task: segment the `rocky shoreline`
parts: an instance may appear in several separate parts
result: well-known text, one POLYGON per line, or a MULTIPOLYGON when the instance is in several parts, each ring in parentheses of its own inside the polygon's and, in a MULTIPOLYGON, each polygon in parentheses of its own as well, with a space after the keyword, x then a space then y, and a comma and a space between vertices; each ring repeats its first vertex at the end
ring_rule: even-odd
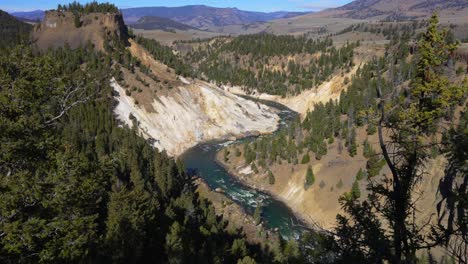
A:
POLYGON ((224 219, 229 221, 228 229, 236 230, 241 228, 243 233, 245 234, 249 242, 261 244, 268 244, 271 246, 279 241, 279 235, 277 230, 272 230, 264 226, 262 223, 256 224, 254 217, 246 212, 244 208, 233 201, 220 191, 211 189, 203 179, 197 177, 194 179, 194 183, 197 187, 197 191, 201 197, 209 200, 214 205, 217 216, 223 216, 224 219))
POLYGON ((307 229, 319 231, 318 225, 314 220, 310 218, 310 216, 307 217, 297 210, 288 205, 288 201, 282 197, 268 189, 261 186, 257 186, 257 185, 249 181, 243 176, 240 175, 238 171, 232 168, 225 163, 222 158, 222 149, 220 149, 216 155, 215 161, 221 166, 238 182, 250 188, 260 192, 265 193, 272 197, 274 199, 281 202, 287 206, 293 213, 297 221, 307 229))

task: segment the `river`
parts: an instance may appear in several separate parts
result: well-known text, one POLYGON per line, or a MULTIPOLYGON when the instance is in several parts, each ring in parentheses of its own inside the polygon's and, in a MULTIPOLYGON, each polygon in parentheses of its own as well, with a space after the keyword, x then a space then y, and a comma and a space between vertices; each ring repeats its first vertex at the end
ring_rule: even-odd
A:
MULTIPOLYGON (((216 162, 216 153, 226 144, 238 144, 254 140, 256 137, 247 137, 234 141, 213 141, 200 144, 186 151, 181 158, 188 170, 195 170, 200 177, 206 182, 211 189, 221 188, 229 198, 243 207, 248 213, 253 215, 255 208, 259 202, 262 207, 262 211, 261 216, 264 223, 268 228, 273 229, 278 228, 279 232, 284 239, 297 239, 301 233, 305 231, 304 225, 298 220, 290 209, 283 203, 273 198, 268 194, 260 192, 242 184, 229 174, 225 168, 216 162)), ((291 121, 297 118, 297 113, 282 105, 274 102, 263 101, 261 102, 279 110, 279 115, 281 118, 280 129, 288 126, 291 121)))

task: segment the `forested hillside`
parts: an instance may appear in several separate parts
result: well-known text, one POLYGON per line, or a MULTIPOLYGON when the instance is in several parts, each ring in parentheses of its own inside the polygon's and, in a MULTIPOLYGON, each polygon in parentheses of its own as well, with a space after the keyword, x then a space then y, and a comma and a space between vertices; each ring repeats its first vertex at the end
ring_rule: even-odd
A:
POLYGON ((154 58, 160 61, 175 70, 176 74, 181 75, 185 77, 196 77, 196 71, 191 68, 188 64, 184 63, 183 59, 179 56, 175 55, 172 49, 168 47, 164 46, 158 42, 152 39, 149 39, 139 36, 135 38, 138 43, 143 46, 146 50, 150 52, 154 58))
MULTIPOLYGON (((409 27, 397 34, 393 31, 384 57, 374 59, 360 66, 339 100, 317 105, 305 117, 273 135, 260 137, 251 143, 231 146, 223 155, 227 164, 235 157, 240 158, 256 172, 266 173, 269 185, 279 184, 271 169, 279 163, 308 166, 299 189, 309 189, 318 184, 310 162, 326 157, 331 145, 335 145, 352 158, 360 151, 366 159, 366 168, 354 176, 356 184, 340 198, 340 202, 345 214, 338 215, 335 229, 307 231, 297 238, 286 241, 280 238, 254 244, 248 241, 242 230, 227 229, 228 221, 217 215, 211 202, 200 197, 193 182, 194 175, 188 173, 181 162, 156 149, 140 135, 137 125, 130 128, 117 120, 114 111, 117 104, 111 84, 112 78, 121 83, 125 94, 142 93, 125 81, 131 76, 138 85, 148 87, 150 78, 167 93, 176 81, 160 80, 162 73, 153 70, 133 55, 130 43, 137 43, 175 79, 197 76, 223 83, 243 86, 248 92, 253 90, 286 96, 313 88, 334 75, 351 71, 356 43, 349 43, 337 48, 330 38, 312 40, 305 37, 258 35, 222 38, 177 44, 191 49, 177 53, 155 41, 127 34, 126 28, 96 36, 103 41, 102 48, 91 43, 72 48, 64 41, 49 49, 41 49, 29 43, 29 26, 0 12, 0 53, 0 263, 319 263, 434 263, 425 250, 439 246, 449 256, 445 263, 466 262, 467 228, 466 206, 468 179, 466 172, 468 117, 466 109, 468 86, 466 67, 454 54, 458 44, 448 32, 439 28, 437 15, 432 16, 425 33, 417 36, 409 27), (446 160, 444 174, 440 179, 440 194, 433 221, 422 224, 416 220, 419 183, 427 180, 426 164, 437 156, 446 160), (376 148, 356 135, 363 130, 369 137, 376 134, 379 144, 376 148), (367 182, 366 196, 361 195, 359 182, 367 182), (388 166, 388 175, 382 175, 381 168, 388 166)), ((61 19, 64 12, 74 17, 68 33, 83 30, 82 17, 91 15, 95 28, 102 29, 101 12, 118 19, 120 15, 116 5, 93 2, 85 5, 75 3, 58 7, 57 17, 61 19)), ((260 219, 261 211, 258 206, 254 218, 260 219)))
MULTIPOLYGON (((275 252, 248 243, 240 231, 226 231, 227 222, 215 214, 213 206, 195 193, 195 188, 181 163, 154 149, 131 129, 119 126, 112 111, 115 104, 110 83, 111 77, 118 73, 117 64, 128 64, 128 59, 115 59, 119 45, 111 43, 113 50, 98 52, 90 45, 72 50, 68 46, 42 52, 26 45, 0 50, 0 262, 5 263, 137 263, 155 262, 172 263, 235 263, 239 260, 245 263, 272 262, 273 257, 288 259, 291 254, 283 252, 280 244, 275 252)), ((87 6, 74 6, 73 10, 87 10, 87 6)))
POLYGON ((186 60, 196 68, 202 76, 222 84, 238 85, 244 87, 249 93, 255 90, 270 94, 286 96, 292 94, 297 94, 305 90, 314 88, 334 75, 349 71, 353 65, 353 49, 359 45, 358 43, 348 43, 339 48, 334 47, 332 40, 328 38, 316 40, 309 39, 304 36, 299 37, 289 36, 278 36, 266 34, 258 34, 256 35, 246 35, 233 38, 221 37, 204 41, 199 41, 179 43, 180 49, 186 49, 187 45, 191 43, 191 50, 185 54, 186 60))
MULTIPOLYGON (((309 112, 302 121, 298 120, 294 125, 286 129, 277 135, 264 137, 253 144, 244 146, 247 154, 245 158, 247 163, 258 160, 260 165, 265 169, 273 162, 286 161, 290 163, 299 164, 301 154, 306 153, 306 161, 310 153, 314 153, 316 160, 327 154, 327 145, 338 141, 341 149, 348 151, 351 157, 357 154, 358 145, 362 143, 356 141, 356 129, 363 128, 367 131, 367 135, 374 135, 377 131, 377 124, 374 117, 378 111, 376 103, 378 87, 384 95, 388 96, 393 100, 400 100, 399 93, 402 85, 406 85, 408 81, 414 80, 416 72, 416 63, 419 58, 414 55, 415 47, 411 40, 416 36, 414 31, 410 28, 403 30, 395 28, 387 34, 393 36, 387 48, 385 57, 373 59, 360 67, 352 79, 348 80, 350 84, 346 90, 342 91, 338 100, 315 105, 314 110, 309 112), (376 75, 382 73, 380 77, 376 75)), ((458 68, 452 67, 452 73, 462 78, 464 74, 463 63, 458 68)), ((454 38, 446 37, 447 43, 454 43, 454 38)))
POLYGON ((29 40, 29 34, 32 29, 31 25, 19 21, 12 16, 5 12, 0 9, 0 48, 4 48, 15 45, 21 43, 27 43, 29 40))
MULTIPOLYGON (((292 184, 286 179, 308 165, 302 177, 302 185, 306 193, 311 186, 319 186, 312 191, 323 194, 333 192, 335 188, 343 194, 339 201, 345 213, 337 216, 337 228, 331 233, 337 237, 337 248, 345 263, 380 263, 384 258, 391 263, 417 263, 417 257, 415 253, 420 246, 430 248, 442 241, 455 262, 465 260, 466 239, 462 238, 466 232, 466 214, 458 210, 465 206, 467 176, 461 161, 466 157, 466 117, 466 101, 468 89, 468 80, 466 76, 466 61, 453 55, 458 44, 447 30, 438 29, 437 16, 432 16, 425 34, 416 36, 411 29, 394 34, 387 48, 385 57, 373 59, 358 69, 346 91, 342 92, 339 100, 317 105, 303 120, 298 120, 275 135, 265 136, 247 144, 230 146, 222 151, 223 163, 232 169, 250 167, 254 174, 237 177, 255 186, 273 186, 279 183, 292 184), (364 157, 366 161, 357 174, 337 175, 341 178, 350 178, 354 181, 350 189, 343 190, 343 180, 331 186, 316 180, 311 164, 319 163, 318 168, 336 166, 330 162, 326 164, 319 162, 328 155, 345 156, 344 164, 357 155, 364 157), (424 220, 416 216, 420 210, 437 210, 432 203, 429 208, 421 208, 415 203, 423 196, 418 191, 421 183, 432 179, 427 167, 431 160, 442 157, 448 160, 445 174, 441 176, 439 188, 442 192, 437 209, 438 221, 424 220), (459 147, 452 145, 455 138, 461 139, 459 147), (452 204, 444 204, 444 200, 455 197, 452 204), (380 173, 383 167, 387 167, 387 174, 380 173), (394 223, 389 233, 387 223, 394 223), (378 142, 372 144, 368 141, 371 137, 378 142), (446 219, 447 213, 456 218, 446 219), (360 188, 365 188, 365 197, 360 188)), ((262 187, 278 195, 298 191, 285 187, 262 187), (273 190, 287 190, 279 193, 273 190)), ((315 201, 305 201, 300 205, 304 207, 315 201)), ((333 175, 321 175, 326 178, 333 175)))

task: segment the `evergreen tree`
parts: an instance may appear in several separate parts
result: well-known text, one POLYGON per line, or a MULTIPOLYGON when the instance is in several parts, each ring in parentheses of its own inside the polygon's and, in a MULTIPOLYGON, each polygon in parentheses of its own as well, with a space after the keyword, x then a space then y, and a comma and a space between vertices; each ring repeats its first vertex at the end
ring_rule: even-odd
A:
POLYGON ((237 264, 256 264, 257 262, 255 260, 248 256, 247 256, 243 258, 238 260, 237 264))
POLYGON ((392 263, 417 263, 416 250, 425 247, 429 248, 441 242, 431 243, 426 234, 428 230, 423 226, 419 226, 414 218, 416 214, 415 210, 413 192, 417 184, 424 176, 424 165, 428 160, 432 144, 431 139, 437 128, 436 124, 443 116, 447 117, 452 107, 461 98, 461 93, 467 87, 453 86, 443 74, 442 67, 447 61, 455 46, 444 42, 444 31, 438 31, 438 16, 434 14, 429 21, 429 25, 418 44, 417 65, 416 77, 411 84, 411 90, 405 94, 412 96, 401 100, 392 101, 388 106, 383 98, 384 94, 381 84, 381 71, 376 66, 377 88, 377 95, 380 99, 378 105, 380 116, 378 127, 379 141, 383 156, 391 172, 391 176, 381 181, 371 181, 368 187, 369 194, 366 200, 361 202, 355 199, 341 199, 343 207, 349 216, 337 216, 338 224, 337 233, 339 237, 338 246, 342 258, 351 261, 381 263, 385 261, 392 263), (383 126, 390 130, 390 140, 383 140, 383 126), (390 113, 386 109, 393 109, 390 113), (391 224, 387 226, 383 221, 391 224))
POLYGON ((305 180, 304 188, 307 190, 309 187, 313 185, 315 181, 315 177, 311 166, 309 165, 307 169, 305 180))
MULTIPOLYGON (((114 102, 110 81, 116 62, 107 54, 97 52, 90 46, 72 50, 67 47, 41 52, 34 51, 29 47, 19 46, 7 52, 0 52, 0 151, 0 263, 136 263, 156 262, 235 263, 238 257, 231 254, 230 249, 234 239, 246 240, 240 232, 226 230, 227 222, 216 215, 214 208, 209 202, 200 198, 180 162, 170 158, 163 152, 158 152, 132 130, 118 125, 113 112, 114 102)), ((245 241, 248 256, 271 262, 273 256, 245 241)))
POLYGON ((168 253, 169 264, 170 263, 183 263, 185 260, 184 256, 185 250, 184 251, 183 232, 184 232, 182 228, 178 222, 174 222, 171 226, 169 232, 166 237, 166 246, 168 253))
POLYGON ((353 183, 350 195, 351 195, 352 199, 359 199, 361 195, 360 189, 359 187, 359 183, 357 179, 353 182, 353 183))
POLYGON ((466 232, 467 214, 460 213, 467 207, 466 203, 468 196, 466 189, 467 184, 457 184, 468 181, 466 171, 464 167, 468 158, 468 112, 465 105, 464 110, 461 115, 459 124, 455 124, 444 136, 442 149, 448 161, 445 173, 441 181, 440 187, 442 198, 437 204, 438 220, 438 224, 433 226, 433 239, 437 241, 441 241, 449 254, 455 262, 463 263, 468 261, 468 257, 464 251, 468 244, 468 240, 466 236, 466 232))
POLYGON ((356 180, 358 181, 362 181, 360 180, 364 179, 365 175, 364 171, 360 168, 356 176, 356 180))
POLYGON ((21 43, 26 44, 28 43, 29 35, 32 29, 31 25, 20 21, 16 19, 12 16, 5 12, 0 9, 0 24, 2 25, 0 28, 0 53, 4 48, 5 50, 21 43))
POLYGON ((247 247, 244 240, 240 239, 235 239, 233 242, 231 249, 232 255, 240 259, 248 255, 248 252, 247 247))
POLYGON ((386 163, 384 159, 381 158, 381 155, 380 155, 373 153, 369 158, 366 164, 367 173, 369 178, 371 178, 377 176, 380 172, 383 167, 386 163))
POLYGON ((81 26, 81 20, 79 15, 77 14, 75 14, 74 17, 74 24, 76 28, 80 28, 81 26))
POLYGON ((301 164, 308 164, 310 161, 310 157, 308 153, 306 153, 305 155, 304 153, 302 160, 301 159, 301 164))
POLYGON ((354 128, 351 130, 350 139, 348 145, 348 151, 350 156, 353 157, 357 154, 357 149, 356 136, 356 132, 354 128))
POLYGON ((275 178, 272 172, 269 170, 268 173, 268 180, 270 185, 274 185, 275 183, 275 178))

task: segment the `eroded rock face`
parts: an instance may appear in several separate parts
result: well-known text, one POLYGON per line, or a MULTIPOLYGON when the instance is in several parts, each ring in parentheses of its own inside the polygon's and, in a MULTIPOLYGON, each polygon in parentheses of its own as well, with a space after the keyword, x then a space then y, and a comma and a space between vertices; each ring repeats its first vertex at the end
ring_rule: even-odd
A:
POLYGON ((279 118, 273 109, 266 106, 234 95, 206 82, 198 81, 178 87, 175 92, 170 95, 155 98, 152 104, 154 111, 149 112, 143 107, 138 106, 133 98, 125 95, 125 90, 113 79, 111 85, 118 94, 116 98, 119 102, 114 111, 120 121, 131 127, 137 125, 140 132, 144 137, 150 139, 154 146, 161 150, 166 150, 169 155, 176 156, 181 154, 189 148, 201 142, 215 139, 226 138, 253 133, 270 133, 276 130, 278 126, 279 118))
POLYGON ((122 15, 117 13, 99 13, 79 14, 80 24, 77 28, 75 21, 75 15, 71 12, 47 11, 42 22, 36 26, 32 34, 32 38, 40 49, 54 48, 61 47, 67 44, 72 48, 83 46, 90 42, 99 50, 103 50, 106 38, 115 37, 122 41, 127 41, 128 36, 126 27, 124 23, 122 15))

